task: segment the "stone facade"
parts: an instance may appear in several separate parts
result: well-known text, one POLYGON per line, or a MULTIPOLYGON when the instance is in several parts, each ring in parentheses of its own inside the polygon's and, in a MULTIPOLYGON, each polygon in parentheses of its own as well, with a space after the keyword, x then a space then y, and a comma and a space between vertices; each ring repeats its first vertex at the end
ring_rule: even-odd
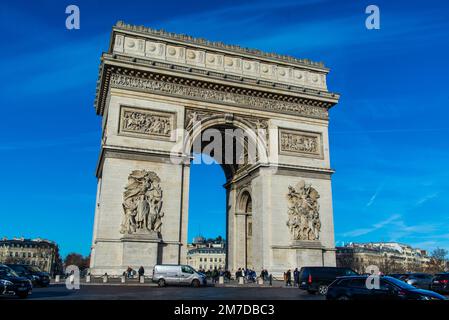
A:
POLYGON ((327 91, 326 76, 329 71, 322 64, 248 49, 209 42, 205 40, 119 23, 113 29, 110 48, 102 57, 95 106, 96 112, 103 118, 101 151, 97 169, 98 185, 91 258, 91 274, 120 274, 129 266, 137 269, 141 264, 149 271, 155 263, 186 263, 190 159, 192 144, 186 143, 188 136, 193 141, 209 128, 220 130, 227 128, 241 129, 248 133, 248 144, 255 144, 260 152, 255 162, 225 164, 227 208, 227 251, 225 267, 231 271, 243 266, 257 270, 265 268, 278 275, 289 268, 307 265, 335 265, 331 178, 333 171, 330 167, 328 132, 328 111, 338 100, 340 95, 327 91), (136 172, 139 177, 151 172, 157 176, 157 188, 152 179, 135 180, 136 172), (311 236, 292 237, 291 229, 301 229, 311 236), (139 232, 128 232, 126 221, 133 225, 139 224, 139 232), (157 231, 147 222, 157 218, 159 227, 157 231), (302 183, 308 189, 296 189, 297 196, 290 191, 302 183), (296 212, 297 220, 291 219, 291 212, 296 212), (132 200, 126 195, 132 190, 132 200))
POLYGON ((413 248, 409 245, 393 242, 376 242, 372 243, 350 243, 345 246, 337 247, 336 255, 337 265, 352 268, 357 271, 362 273, 366 272, 366 268, 371 265, 377 266, 381 272, 387 273, 402 272, 419 272, 424 270, 430 261, 427 251, 419 248, 413 248))
POLYGON ((43 239, 33 239, 15 238, 11 239, 3 238, 0 242, 0 263, 13 263, 33 265, 38 267, 43 271, 53 274, 55 272, 62 270, 61 262, 59 256, 59 251, 57 245, 51 241, 43 239))
MULTIPOLYGON (((186 260, 187 264, 198 270, 209 270, 211 271, 215 269, 220 270, 224 270, 226 265, 226 250, 224 242, 217 243, 211 242, 207 242, 203 239, 199 241, 194 241, 194 243, 188 245, 187 259, 186 260)), ((196 237, 197 240, 202 237, 196 237)))

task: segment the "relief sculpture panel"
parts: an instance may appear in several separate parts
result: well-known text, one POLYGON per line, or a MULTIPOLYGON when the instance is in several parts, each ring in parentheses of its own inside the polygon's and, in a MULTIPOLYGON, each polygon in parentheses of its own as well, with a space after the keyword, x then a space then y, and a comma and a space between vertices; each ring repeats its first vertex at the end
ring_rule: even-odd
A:
POLYGON ((126 107, 122 106, 120 114, 120 120, 119 133, 127 135, 132 135, 142 137, 160 139, 170 139, 173 129, 175 115, 172 113, 126 107))
POLYGON ((279 150, 280 154, 284 154, 291 155, 311 157, 323 159, 321 134, 319 133, 290 130, 280 129, 279 132, 279 150))

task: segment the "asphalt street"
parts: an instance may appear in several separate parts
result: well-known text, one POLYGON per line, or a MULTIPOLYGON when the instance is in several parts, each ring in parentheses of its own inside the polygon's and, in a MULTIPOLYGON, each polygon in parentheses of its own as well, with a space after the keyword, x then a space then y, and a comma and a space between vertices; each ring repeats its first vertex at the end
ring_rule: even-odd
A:
MULTIPOLYGON (((34 288, 32 294, 26 299, 39 300, 241 300, 324 300, 323 296, 315 295, 311 295, 304 291, 296 288, 264 287, 202 287, 198 288, 186 287, 167 287, 161 288, 153 286, 131 285, 81 285, 79 290, 69 290, 62 284, 53 284, 46 288, 34 288)), ((0 300, 5 299, 18 299, 14 297, 0 297, 0 300)))

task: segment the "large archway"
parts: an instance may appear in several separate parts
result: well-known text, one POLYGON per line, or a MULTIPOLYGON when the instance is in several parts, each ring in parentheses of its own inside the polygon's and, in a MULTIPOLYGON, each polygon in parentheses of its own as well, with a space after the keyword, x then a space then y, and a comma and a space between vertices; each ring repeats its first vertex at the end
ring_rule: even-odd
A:
POLYGON ((243 137, 231 143, 231 150, 244 146, 239 156, 216 148, 212 156, 219 159, 226 177, 227 268, 232 272, 241 267, 250 267, 258 271, 264 267, 275 275, 296 267, 316 265, 335 265, 331 178, 328 131, 330 108, 338 102, 340 95, 327 91, 326 76, 329 70, 319 63, 221 44, 119 23, 113 29, 110 48, 102 57, 95 106, 97 114, 103 117, 101 150, 96 173, 98 180, 91 258, 91 274, 121 274, 127 267, 151 269, 156 263, 186 263, 191 154, 197 144, 200 153, 208 150, 210 140, 200 138, 210 129, 218 135, 216 140, 226 140, 228 129, 244 131, 243 137), (253 158, 253 147, 257 150, 253 158))
MULTIPOLYGON (((224 186, 226 190, 226 205, 224 209, 226 217, 226 260, 225 269, 234 270, 240 267, 254 269, 253 257, 256 253, 252 240, 252 198, 249 186, 253 177, 247 174, 267 160, 267 154, 265 136, 265 132, 258 132, 249 122, 237 115, 215 114, 205 113, 200 109, 187 109, 187 123, 190 123, 190 118, 195 114, 196 123, 187 126, 188 131, 186 136, 189 138, 185 141, 185 153, 190 155, 187 165, 191 167, 195 165, 192 161, 195 146, 197 147, 196 154, 203 154, 207 151, 207 158, 212 157, 222 168, 226 178, 224 186), (215 149, 209 146, 215 142, 215 149), (246 183, 242 188, 242 181, 246 183)), ((183 189, 183 196, 187 197, 191 189, 183 189)), ((185 174, 190 183, 190 169, 185 174)), ((181 261, 185 253, 181 252, 181 261)), ((186 244, 188 239, 184 239, 186 244)))

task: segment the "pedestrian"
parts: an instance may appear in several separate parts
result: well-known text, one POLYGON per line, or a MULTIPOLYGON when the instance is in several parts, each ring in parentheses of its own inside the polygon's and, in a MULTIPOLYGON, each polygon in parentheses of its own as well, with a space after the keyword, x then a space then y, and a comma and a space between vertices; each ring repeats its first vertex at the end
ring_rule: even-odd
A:
POLYGON ((212 276, 211 274, 212 277, 213 283, 217 283, 218 277, 218 272, 216 266, 212 272, 212 276))
POLYGON ((144 268, 145 267, 141 266, 140 267, 138 270, 139 278, 139 282, 140 280, 140 278, 144 276, 144 268))
POLYGON ((294 284, 295 288, 297 285, 299 288, 299 273, 298 268, 295 268, 293 275, 294 275, 294 284))
POLYGON ((292 286, 291 281, 291 270, 289 270, 291 269, 287 270, 286 275, 286 286, 292 286))
POLYGON ((128 266, 127 270, 127 274, 128 278, 131 278, 133 269, 129 266, 128 266))

